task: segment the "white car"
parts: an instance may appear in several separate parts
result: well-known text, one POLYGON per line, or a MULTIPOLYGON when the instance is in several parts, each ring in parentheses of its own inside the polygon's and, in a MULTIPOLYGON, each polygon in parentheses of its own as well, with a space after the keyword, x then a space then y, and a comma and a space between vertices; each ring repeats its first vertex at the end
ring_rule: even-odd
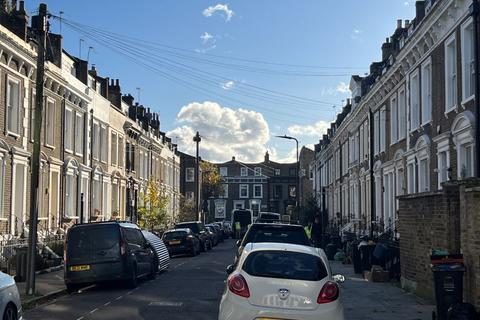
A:
POLYGON ((22 320, 22 308, 21 304, 20 297, 17 287, 14 280, 10 275, 0 272, 0 313, 1 319, 6 320, 22 320))
POLYGON ((335 320, 344 320, 343 307, 339 299, 340 288, 334 279, 341 283, 344 279, 343 275, 332 276, 330 267, 326 256, 322 249, 299 245, 279 243, 248 243, 245 248, 237 264, 227 267, 228 278, 226 287, 221 300, 218 320, 266 320, 270 319, 335 320))

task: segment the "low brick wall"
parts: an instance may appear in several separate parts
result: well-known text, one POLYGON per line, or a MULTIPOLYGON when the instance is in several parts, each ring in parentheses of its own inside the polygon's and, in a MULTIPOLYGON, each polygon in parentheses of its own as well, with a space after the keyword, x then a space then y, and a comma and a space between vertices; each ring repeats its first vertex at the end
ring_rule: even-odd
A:
POLYGON ((405 196, 399 199, 399 223, 398 228, 400 235, 401 278, 402 286, 406 289, 412 291, 423 298, 434 299, 433 282, 432 273, 430 269, 430 256, 432 248, 448 248, 450 252, 458 251, 458 240, 455 235, 455 229, 457 228, 459 207, 458 208, 458 196, 445 197, 445 192, 439 192, 435 193, 426 193, 414 196, 405 196), (455 197, 457 201, 450 201, 455 197))

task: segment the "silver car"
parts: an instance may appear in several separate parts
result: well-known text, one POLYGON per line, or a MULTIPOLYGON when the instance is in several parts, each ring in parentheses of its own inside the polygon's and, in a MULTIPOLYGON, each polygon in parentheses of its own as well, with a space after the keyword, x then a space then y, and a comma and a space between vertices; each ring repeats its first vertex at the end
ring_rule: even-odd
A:
POLYGON ((22 308, 21 304, 20 297, 17 287, 14 280, 10 275, 0 272, 0 314, 4 320, 22 320, 22 308))

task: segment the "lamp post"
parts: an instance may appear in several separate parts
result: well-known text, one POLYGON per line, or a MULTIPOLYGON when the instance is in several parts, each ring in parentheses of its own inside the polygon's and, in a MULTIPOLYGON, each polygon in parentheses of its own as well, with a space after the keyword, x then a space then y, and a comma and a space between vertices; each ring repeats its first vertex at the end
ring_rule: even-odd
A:
POLYGON ((198 131, 197 131, 195 137, 194 135, 193 140, 196 144, 196 152, 195 173, 195 199, 196 217, 196 221, 199 221, 199 213, 200 197, 199 192, 200 194, 199 169, 199 144, 201 141, 201 137, 198 131))
MULTIPOLYGON (((278 138, 286 139, 291 140, 295 140, 296 144, 296 158, 297 162, 296 177, 296 207, 297 211, 299 210, 300 186, 300 172, 299 153, 298 144, 299 144, 298 140, 294 137, 293 137, 285 135, 281 136, 275 136, 278 138)), ((299 212, 297 212, 297 218, 299 218, 299 212)))

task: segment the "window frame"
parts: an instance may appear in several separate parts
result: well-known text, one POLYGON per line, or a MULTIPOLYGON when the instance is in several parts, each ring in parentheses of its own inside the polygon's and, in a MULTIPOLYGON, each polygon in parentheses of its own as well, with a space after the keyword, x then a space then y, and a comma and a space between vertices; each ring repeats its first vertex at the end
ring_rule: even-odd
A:
POLYGON ((195 182, 195 168, 193 167, 188 167, 186 168, 185 169, 185 181, 188 182, 195 182), (189 173, 190 169, 192 172, 192 177, 193 178, 189 179, 189 173))
POLYGON ((51 148, 51 149, 55 149, 55 128, 56 106, 56 102, 53 98, 49 97, 45 97, 45 113, 44 144, 45 146, 51 148), (53 124, 51 128, 52 132, 51 132, 53 141, 49 141, 49 120, 52 121, 53 119, 53 124), (49 105, 53 105, 53 115, 49 112, 51 112, 49 105))
POLYGON ((458 97, 457 86, 458 79, 457 78, 458 74, 457 65, 457 51, 456 34, 454 33, 444 41, 444 45, 445 53, 444 51, 445 57, 444 61, 445 65, 445 77, 444 82, 445 80, 445 114, 448 113, 457 108, 457 101, 458 97), (454 80, 453 80, 455 84, 451 93, 450 91, 449 68, 449 60, 450 62, 449 56, 450 56, 449 52, 449 48, 452 43, 454 46, 453 51, 454 55, 453 59, 454 63, 453 68, 453 76, 454 80), (452 101, 453 105, 449 106, 450 94, 453 94, 452 101))
POLYGON ((407 132, 407 116, 406 112, 407 108, 407 101, 406 90, 405 86, 401 85, 403 86, 398 90, 398 97, 397 101, 398 109, 398 142, 401 141, 406 138, 407 132))
POLYGON ((219 171, 220 176, 224 177, 227 176, 228 176, 228 167, 221 167, 220 166, 219 171))
POLYGON ((84 113, 79 112, 75 110, 74 115, 75 122, 74 135, 75 137, 73 145, 75 155, 82 157, 85 151, 85 122, 84 113), (78 122, 79 118, 82 128, 81 132, 77 132, 78 128, 78 122), (79 144, 81 144, 81 151, 77 150, 79 144), (77 134, 81 134, 81 137, 78 137, 77 134), (78 142, 81 141, 81 143, 78 142))
POLYGON ((390 98, 390 117, 391 121, 389 122, 391 123, 390 130, 390 145, 392 145, 398 142, 398 95, 396 91, 390 98))
POLYGON ((410 118, 409 125, 409 131, 412 132, 418 129, 421 125, 420 94, 421 87, 420 76, 418 68, 409 75, 410 93, 409 106, 410 113, 409 111, 410 118), (415 83, 416 87, 413 87, 415 83))
MULTIPOLYGON (((471 17, 462 24, 461 29, 461 52, 462 74, 462 105, 471 100, 475 97, 475 82, 471 83, 472 77, 471 73, 467 78, 467 72, 466 55, 468 51, 466 47, 467 42, 466 41, 467 37, 466 36, 466 31, 470 26, 472 35, 471 39, 470 48, 474 49, 475 44, 474 33, 474 29, 473 18, 471 17), (472 94, 467 97, 466 94, 466 83, 467 83, 466 79, 470 79, 468 82, 471 88, 472 94)), ((475 55, 473 51, 468 53, 472 55, 470 65, 475 63, 475 55)), ((476 78, 475 72, 475 68, 473 68, 473 78, 476 78)))
POLYGON ((421 66, 421 101, 420 114, 421 122, 420 120, 422 126, 427 124, 433 121, 432 118, 432 102, 433 104, 432 96, 432 92, 433 88, 432 83, 432 60, 430 56, 429 58, 424 61, 421 66), (427 73, 426 69, 428 69, 428 83, 426 83, 426 78, 425 74, 427 73), (428 94, 424 94, 426 89, 428 94), (428 117, 424 116, 428 113, 428 117), (428 109, 425 108, 428 104, 428 109))
POLYGON ((21 111, 22 89, 22 85, 21 87, 22 82, 20 79, 9 74, 7 74, 6 80, 5 108, 6 118, 5 116, 6 121, 5 130, 7 134, 18 138, 21 136, 21 123, 22 115, 21 111), (18 87, 18 97, 17 95, 18 104, 16 107, 17 119, 16 128, 17 132, 11 130, 9 120, 10 111, 9 113, 10 105, 10 83, 15 83, 18 87))
POLYGON ((76 119, 75 117, 75 113, 73 108, 68 106, 65 106, 64 123, 64 150, 65 152, 73 154, 75 149, 74 144, 74 131, 75 121, 72 120, 76 119), (68 118, 70 122, 70 126, 67 126, 67 120, 68 118), (68 112, 69 116, 67 117, 68 112))
POLYGON ((239 198, 243 199, 248 198, 249 198, 249 185, 247 184, 240 184, 239 187, 239 198), (246 195, 242 195, 242 187, 247 187, 245 188, 246 192, 246 195))
POLYGON ((240 176, 244 177, 248 176, 248 170, 247 168, 242 166, 240 169, 240 176))
POLYGON ((261 184, 254 184, 253 187, 253 198, 263 198, 263 185, 261 184), (260 192, 258 196, 256 193, 257 189, 255 188, 260 187, 260 192))

